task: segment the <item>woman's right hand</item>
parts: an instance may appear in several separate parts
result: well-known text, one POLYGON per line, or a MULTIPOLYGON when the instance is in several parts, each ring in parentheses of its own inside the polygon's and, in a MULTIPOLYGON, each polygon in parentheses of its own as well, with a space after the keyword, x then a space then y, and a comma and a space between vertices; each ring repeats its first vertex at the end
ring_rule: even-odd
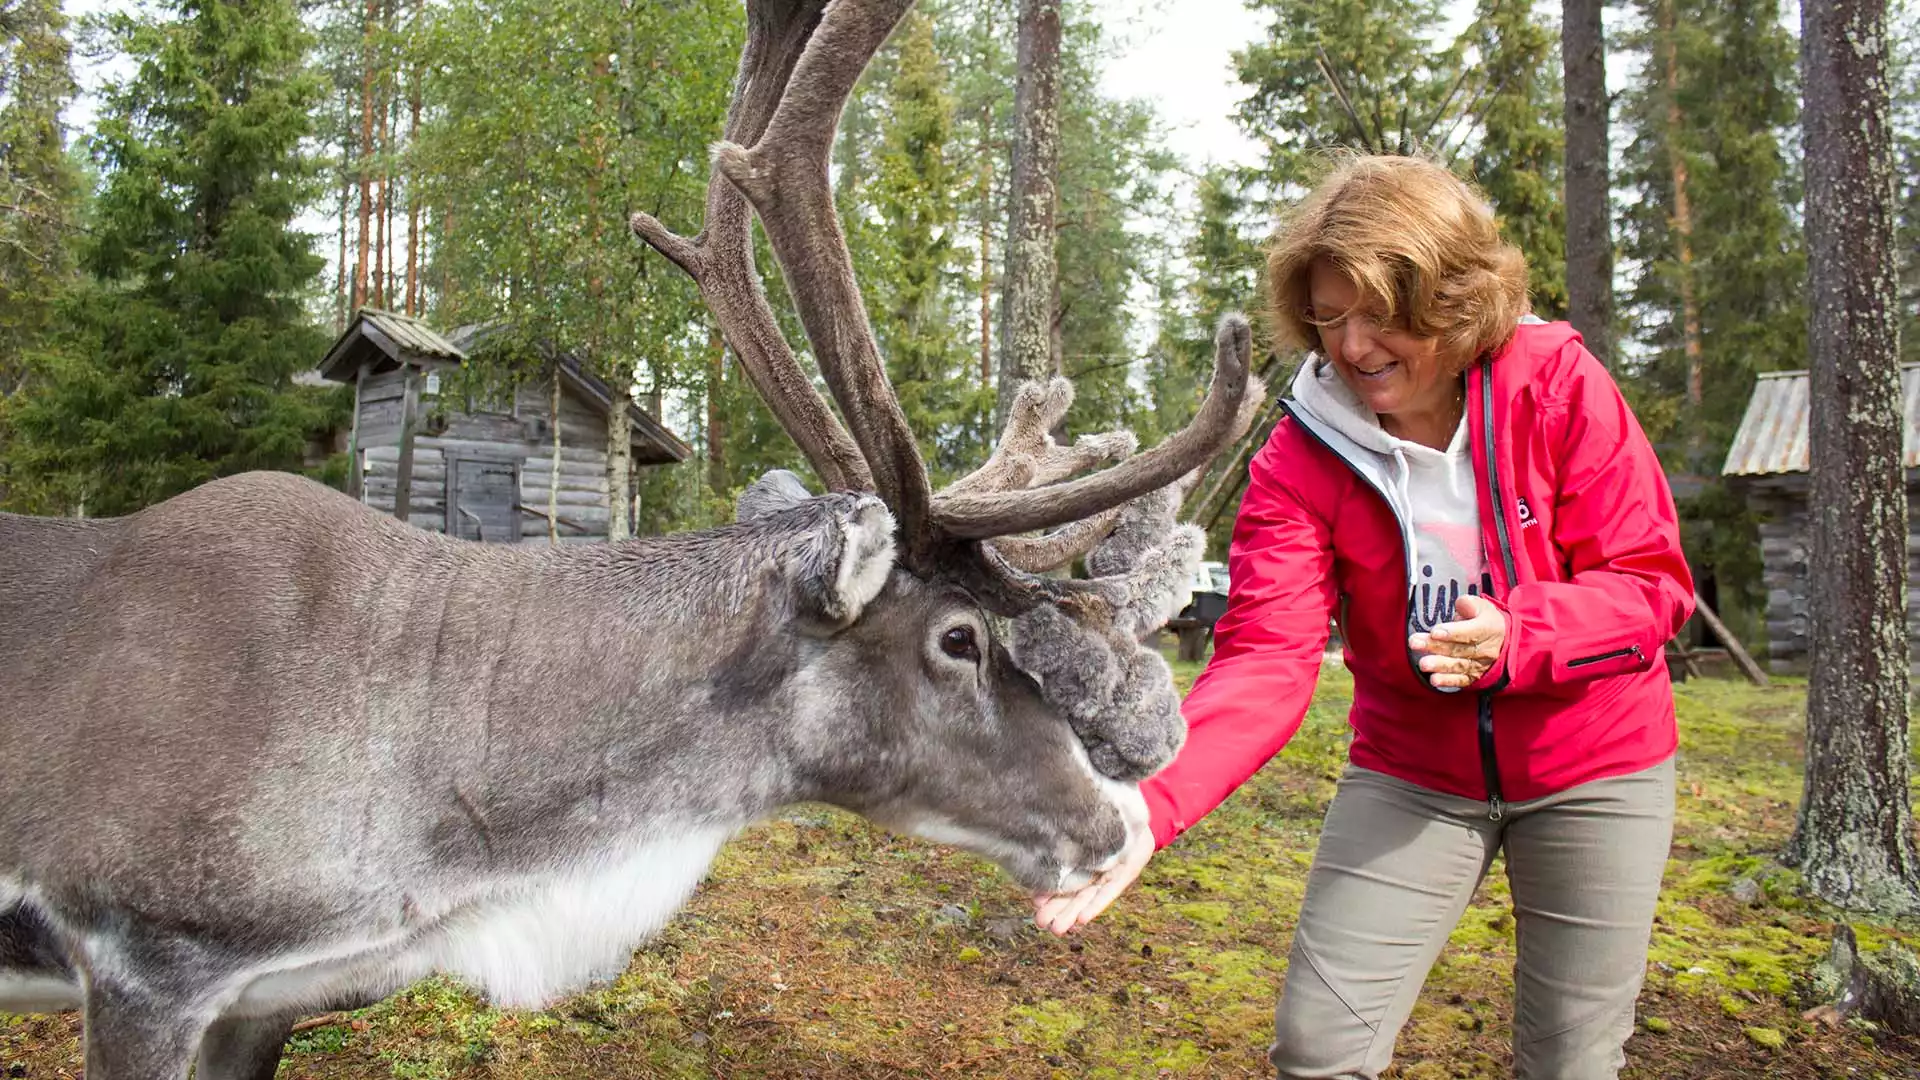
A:
POLYGON ((1155 851, 1154 836, 1148 829, 1133 830, 1133 837, 1116 864, 1076 891, 1056 894, 1041 894, 1034 897, 1036 925, 1057 935, 1063 936, 1099 915, 1134 882, 1155 851))

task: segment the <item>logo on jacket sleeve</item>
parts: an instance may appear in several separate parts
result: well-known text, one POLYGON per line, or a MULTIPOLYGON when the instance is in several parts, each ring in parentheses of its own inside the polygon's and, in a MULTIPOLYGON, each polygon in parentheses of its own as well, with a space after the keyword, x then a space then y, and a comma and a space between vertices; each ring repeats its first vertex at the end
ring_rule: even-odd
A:
POLYGON ((1525 497, 1517 496, 1518 512, 1522 529, 1536 526, 1540 521, 1532 512, 1525 497))

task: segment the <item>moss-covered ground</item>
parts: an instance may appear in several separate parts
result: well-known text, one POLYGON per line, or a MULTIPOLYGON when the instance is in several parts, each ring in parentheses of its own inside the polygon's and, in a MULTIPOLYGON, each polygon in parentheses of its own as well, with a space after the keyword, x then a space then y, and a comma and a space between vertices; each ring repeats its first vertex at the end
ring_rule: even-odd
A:
MULTIPOLYGON (((1032 929, 1025 900, 990 866, 966 854, 881 833, 842 813, 809 806, 752 829, 729 847, 684 913, 639 953, 623 978, 539 1013, 494 1012, 452 984, 431 980, 377 1006, 300 1032, 279 1075, 285 1080, 505 1078, 785 1078, 980 1077, 1261 1077, 1270 1016, 1320 819, 1344 758, 1349 681, 1335 667, 1327 671, 1308 722, 1283 755, 1151 866, 1137 888, 1075 940, 1059 941, 1032 929)), ((1637 1078, 1920 1078, 1920 1049, 1855 1020, 1835 1028, 1805 1021, 1835 916, 1802 896, 1794 875, 1773 860, 1790 832, 1800 785, 1805 684, 1785 682, 1764 690, 1729 682, 1697 681, 1680 686, 1679 820, 1626 1075, 1637 1078)), ((1513 927, 1498 865, 1426 985, 1391 1074, 1405 1079, 1506 1076, 1513 927)), ((0 1071, 29 1079, 79 1076, 78 1018, 68 1016, 0 1018, 0 1071)), ((1864 947, 1920 940, 1920 928, 1858 923, 1864 947)))

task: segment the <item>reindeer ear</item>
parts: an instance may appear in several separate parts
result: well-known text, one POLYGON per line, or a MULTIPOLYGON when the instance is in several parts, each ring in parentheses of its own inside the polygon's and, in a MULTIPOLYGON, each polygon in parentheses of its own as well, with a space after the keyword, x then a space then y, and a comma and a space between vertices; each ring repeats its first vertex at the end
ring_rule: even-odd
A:
POLYGON ((851 624, 886 585, 895 561, 895 519, 880 499, 870 494, 837 494, 812 500, 821 512, 814 525, 788 553, 786 563, 793 577, 800 614, 836 630, 851 624))
POLYGON ((797 475, 790 471, 775 469, 766 473, 742 492, 736 501, 736 520, 742 522, 763 518, 775 512, 796 506, 810 498, 811 494, 797 475))

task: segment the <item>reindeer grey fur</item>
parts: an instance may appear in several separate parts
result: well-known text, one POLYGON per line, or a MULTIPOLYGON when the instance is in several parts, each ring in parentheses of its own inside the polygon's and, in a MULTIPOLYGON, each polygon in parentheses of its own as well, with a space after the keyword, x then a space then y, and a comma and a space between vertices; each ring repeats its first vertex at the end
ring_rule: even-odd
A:
POLYGON ((726 835, 782 805, 816 799, 997 856, 1031 888, 1090 873, 1119 849, 1129 825, 1077 742, 989 633, 986 618, 965 594, 893 569, 892 518, 875 497, 849 494, 795 500, 728 528, 610 546, 535 549, 463 543, 420 532, 298 477, 251 473, 208 485, 126 519, 85 523, 0 516, 0 699, 6 706, 0 770, 17 781, 0 788, 0 934, 15 969, 86 984, 90 1077, 178 1076, 203 1027, 224 1015, 284 1030, 299 1010, 373 1001, 438 967, 465 976, 505 1005, 532 1006, 625 965, 631 948, 682 900, 726 835), (956 624, 974 628, 984 652, 978 666, 943 655, 939 635, 956 624), (597 888, 592 875, 614 879, 605 908, 536 912, 597 888), (145 1045, 167 1062, 115 1057, 115 1041, 145 1045), (645 880, 620 875, 642 850, 645 880), (141 1033, 100 1029, 110 1015, 141 1033), (571 917, 589 928, 556 938, 571 917), (487 925, 527 916, 543 925, 487 925))
POLYGON ((198 1080, 271 1080, 290 1023, 304 1010, 366 1004, 433 970, 453 973, 507 1007, 539 1004, 620 966, 693 887, 729 834, 782 805, 817 800, 991 857, 1030 890, 1075 887, 1105 869, 1146 824, 1136 781, 1169 762, 1184 735, 1167 666, 1140 639, 1182 604, 1199 538, 1173 518, 1189 476, 1244 429, 1264 391, 1252 376, 1245 320, 1223 322, 1209 392, 1188 428, 1140 455, 1120 433, 1056 447, 1046 435, 1071 401, 1070 384, 1025 388, 989 465, 936 494, 886 379, 833 214, 826 156, 846 94, 909 0, 748 0, 748 38, 698 237, 689 241, 636 214, 634 232, 694 277, 736 355, 831 493, 813 497, 795 476, 771 474, 744 494, 733 526, 609 546, 538 549, 479 545, 423 533, 303 479, 258 473, 220 480, 120 520, 80 522, 0 516, 0 844, 0 1009, 84 1008, 88 1080, 179 1080, 196 1059, 198 1080), (760 216, 848 430, 820 398, 776 328, 752 263, 748 205, 760 216), (1084 579, 1034 576, 1085 553, 1084 579))

